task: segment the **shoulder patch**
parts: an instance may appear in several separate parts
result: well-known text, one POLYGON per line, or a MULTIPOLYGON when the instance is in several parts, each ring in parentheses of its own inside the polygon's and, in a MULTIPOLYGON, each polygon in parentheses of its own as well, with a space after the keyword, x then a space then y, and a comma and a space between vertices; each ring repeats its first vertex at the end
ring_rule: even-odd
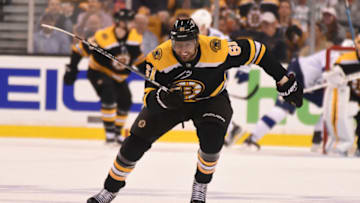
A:
POLYGON ((219 39, 212 39, 210 42, 210 47, 212 51, 216 52, 221 49, 221 40, 219 39))
POLYGON ((158 48, 152 52, 153 58, 157 60, 160 60, 162 56, 162 49, 160 48, 158 48))

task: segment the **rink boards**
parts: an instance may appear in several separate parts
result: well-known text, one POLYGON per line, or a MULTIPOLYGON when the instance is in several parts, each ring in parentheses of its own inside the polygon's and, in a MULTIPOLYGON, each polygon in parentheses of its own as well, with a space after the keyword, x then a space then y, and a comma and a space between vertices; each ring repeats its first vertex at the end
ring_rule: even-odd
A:
MULTIPOLYGON (((104 135, 100 118, 100 105, 99 100, 86 77, 87 60, 82 60, 79 66, 81 71, 74 86, 64 86, 62 79, 65 69, 65 64, 69 63, 69 57, 10 56, 0 56, 0 116, 0 136, 13 137, 40 137, 86 139, 103 139, 104 135)), ((249 101, 231 98, 234 111, 233 120, 249 131, 253 128, 262 115, 271 110, 274 104, 277 95, 274 81, 257 67, 252 67, 249 73, 249 83, 238 84, 234 76, 238 69, 233 69, 229 71, 228 91, 232 94, 245 97, 257 84, 261 85, 258 91, 249 101)), ((290 116, 279 125, 274 128, 269 135, 265 136, 261 143, 268 145, 309 146, 313 127, 319 117, 320 109, 306 102, 294 115, 290 116)), ((133 73, 128 80, 133 96, 133 105, 126 125, 126 129, 131 126, 141 108, 144 80, 133 73)), ((185 122, 185 127, 177 126, 160 140, 167 142, 195 142, 196 138, 192 122, 185 122)))

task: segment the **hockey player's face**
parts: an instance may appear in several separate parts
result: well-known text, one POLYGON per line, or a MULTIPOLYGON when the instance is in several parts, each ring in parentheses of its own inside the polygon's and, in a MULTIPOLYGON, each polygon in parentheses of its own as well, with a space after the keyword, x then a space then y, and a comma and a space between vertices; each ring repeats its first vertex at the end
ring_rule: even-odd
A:
POLYGON ((197 47, 197 43, 195 39, 194 40, 182 41, 173 41, 173 43, 172 45, 174 50, 177 55, 183 62, 187 62, 193 60, 196 56, 197 47))

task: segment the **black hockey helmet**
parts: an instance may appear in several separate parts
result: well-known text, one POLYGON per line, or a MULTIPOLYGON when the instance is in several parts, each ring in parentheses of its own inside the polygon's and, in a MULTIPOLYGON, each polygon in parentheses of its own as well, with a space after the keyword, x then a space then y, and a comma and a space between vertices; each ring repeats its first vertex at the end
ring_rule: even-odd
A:
POLYGON ((121 21, 130 21, 134 19, 135 13, 134 11, 127 9, 120 9, 119 11, 115 12, 113 16, 114 22, 115 23, 117 24, 121 21))
POLYGON ((170 36, 171 40, 178 41, 183 41, 195 39, 198 39, 199 29, 195 22, 191 18, 188 18, 184 19, 177 19, 170 33, 170 36))

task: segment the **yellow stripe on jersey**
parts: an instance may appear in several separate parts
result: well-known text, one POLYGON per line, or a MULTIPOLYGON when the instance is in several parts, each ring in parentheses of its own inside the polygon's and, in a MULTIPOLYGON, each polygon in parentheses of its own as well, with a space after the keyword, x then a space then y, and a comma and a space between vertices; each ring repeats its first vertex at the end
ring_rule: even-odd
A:
POLYGON ((143 35, 138 33, 136 29, 134 28, 132 29, 131 29, 128 36, 127 41, 126 43, 130 45, 135 45, 140 46, 143 40, 143 35))
POLYGON ((144 93, 143 99, 143 103, 145 107, 147 106, 146 101, 147 96, 148 96, 151 91, 155 90, 155 88, 145 88, 144 93))
POLYGON ((228 55, 228 51, 229 49, 227 40, 222 40, 216 37, 210 37, 202 35, 199 35, 199 45, 200 43, 201 56, 197 66, 204 67, 215 67, 224 62, 226 59, 228 55))
POLYGON ((152 69, 160 70, 158 71, 170 70, 175 67, 179 64, 177 60, 174 56, 172 50, 171 40, 167 40, 167 41, 158 46, 155 50, 148 54, 146 58, 146 61, 152 64, 154 68, 152 69))
POLYGON ((225 73, 224 76, 224 81, 218 86, 214 92, 212 92, 210 96, 212 97, 217 95, 224 87, 226 80, 227 80, 226 75, 225 73))
POLYGON ((338 64, 342 65, 351 64, 355 64, 359 63, 356 52, 354 51, 350 51, 352 52, 348 52, 343 54, 339 56, 335 63, 338 64))
MULTIPOLYGON (((210 37, 202 35, 199 35, 198 41, 199 41, 201 52, 202 53, 198 63, 196 66, 199 67, 215 67, 224 62, 228 55, 228 42, 215 37, 210 37)), ((179 63, 173 54, 171 40, 168 40, 160 45, 152 52, 147 55, 146 60, 147 62, 151 63, 156 70, 163 72, 168 72, 179 65, 179 63)))
POLYGON ((80 42, 78 43, 77 43, 73 45, 72 46, 72 50, 77 53, 81 55, 82 56, 88 57, 89 55, 89 54, 85 49, 83 46, 83 44, 84 43, 80 42))
POLYGON ((107 27, 96 32, 94 36, 95 36, 95 40, 98 45, 102 48, 109 49, 118 45, 118 42, 115 35, 115 30, 114 32, 115 27, 113 26, 109 26, 111 27, 107 27))
POLYGON ((333 91, 332 106, 332 124, 334 129, 334 133, 337 141, 339 138, 337 134, 338 134, 337 128, 338 118, 338 98, 339 100, 338 95, 338 89, 336 88, 335 87, 333 91))
POLYGON ((260 62, 262 58, 263 57, 266 50, 266 48, 262 43, 260 53, 257 58, 255 62, 256 65, 257 63, 257 66, 260 62))
POLYGON ((254 59, 256 51, 256 49, 254 41, 250 39, 248 39, 248 41, 250 45, 250 55, 248 61, 243 65, 249 65, 254 59))
POLYGON ((121 82, 127 79, 128 75, 117 74, 106 67, 102 65, 97 62, 96 61, 92 55, 90 57, 89 63, 89 67, 94 70, 96 70, 102 72, 119 82, 121 82))

